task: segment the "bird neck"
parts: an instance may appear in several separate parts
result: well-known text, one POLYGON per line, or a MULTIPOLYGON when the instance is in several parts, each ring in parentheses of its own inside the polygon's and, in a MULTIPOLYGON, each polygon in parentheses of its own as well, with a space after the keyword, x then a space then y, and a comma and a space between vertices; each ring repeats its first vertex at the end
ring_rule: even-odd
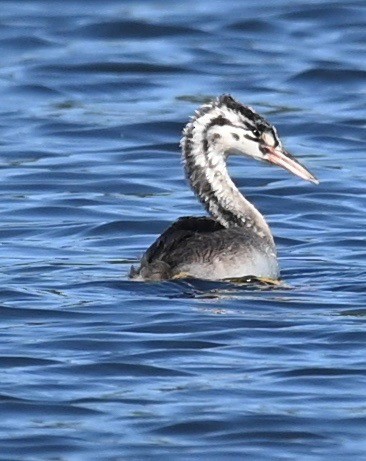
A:
POLYGON ((268 239, 273 243, 273 238, 269 227, 261 213, 242 195, 230 177, 227 168, 225 152, 220 152, 215 145, 210 145, 202 132, 200 137, 199 129, 191 132, 186 132, 182 142, 183 159, 185 167, 186 174, 192 188, 210 215, 225 227, 241 227, 252 228, 255 233, 260 237, 268 239))

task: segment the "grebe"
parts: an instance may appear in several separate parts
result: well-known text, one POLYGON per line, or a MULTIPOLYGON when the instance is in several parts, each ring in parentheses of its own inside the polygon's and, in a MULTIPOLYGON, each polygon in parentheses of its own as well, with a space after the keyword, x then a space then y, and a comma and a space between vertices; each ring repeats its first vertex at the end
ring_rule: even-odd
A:
POLYGON ((130 277, 139 280, 162 280, 188 277, 215 280, 241 278, 251 276, 258 278, 278 279, 279 271, 274 240, 269 227, 261 213, 242 195, 231 179, 227 170, 226 159, 229 154, 243 154, 252 158, 280 166, 303 179, 318 184, 318 180, 290 154, 284 148, 275 128, 267 121, 250 107, 241 104, 229 95, 223 95, 199 108, 184 129, 181 144, 186 175, 193 190, 211 217, 181 217, 168 228, 146 251, 138 268, 131 267, 130 277))

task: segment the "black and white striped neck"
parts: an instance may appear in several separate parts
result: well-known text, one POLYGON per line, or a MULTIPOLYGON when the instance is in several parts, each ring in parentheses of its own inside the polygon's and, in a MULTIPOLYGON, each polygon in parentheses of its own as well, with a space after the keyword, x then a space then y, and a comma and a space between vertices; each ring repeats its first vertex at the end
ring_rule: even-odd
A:
MULTIPOLYGON (((227 168, 226 160, 228 154, 235 146, 241 136, 254 137, 257 130, 269 129, 270 125, 259 115, 250 108, 237 102, 230 96, 224 95, 212 102, 201 107, 184 129, 183 136, 181 143, 186 174, 192 188, 210 215, 226 228, 236 226, 252 228, 259 237, 264 237, 273 240, 269 227, 261 214, 240 192, 230 177, 227 168)), ((253 142, 248 138, 248 143, 253 142)))

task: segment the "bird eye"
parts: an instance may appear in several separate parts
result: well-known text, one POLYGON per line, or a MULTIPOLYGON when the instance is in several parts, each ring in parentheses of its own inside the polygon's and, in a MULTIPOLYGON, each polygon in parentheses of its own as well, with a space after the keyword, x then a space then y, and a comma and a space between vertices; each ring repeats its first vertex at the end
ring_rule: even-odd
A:
POLYGON ((258 129, 255 129, 252 131, 255 137, 259 137, 260 135, 260 133, 258 129))

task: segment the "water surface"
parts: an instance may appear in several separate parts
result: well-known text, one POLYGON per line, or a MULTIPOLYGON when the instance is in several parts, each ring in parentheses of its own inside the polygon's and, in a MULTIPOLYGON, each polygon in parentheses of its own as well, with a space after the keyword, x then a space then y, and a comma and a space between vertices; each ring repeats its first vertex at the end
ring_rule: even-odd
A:
POLYGON ((365 283, 366 270, 365 117, 365 5, 363 1, 296 0, 291 2, 223 1, 158 1, 50 2, 32 0, 21 2, 2 1, 0 26, 1 240, 2 275, 0 360, 1 460, 9 460, 234 459, 277 460, 364 459, 366 450, 365 283), (229 164, 237 185, 267 217, 277 241, 285 286, 276 289, 198 281, 134 283, 127 279, 129 268, 161 231, 179 216, 203 214, 184 179, 178 145, 184 123, 202 101, 228 92, 268 117, 277 127, 288 148, 322 181, 317 187, 281 171, 236 157, 229 164))

